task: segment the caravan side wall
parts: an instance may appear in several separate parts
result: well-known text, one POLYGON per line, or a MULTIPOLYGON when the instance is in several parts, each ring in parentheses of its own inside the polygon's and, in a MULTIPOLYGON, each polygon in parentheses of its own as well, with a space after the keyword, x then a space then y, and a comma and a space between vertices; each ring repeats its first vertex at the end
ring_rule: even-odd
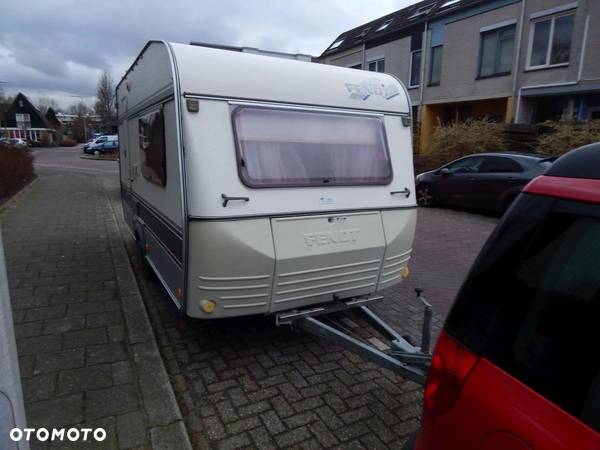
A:
POLYGON ((165 43, 150 43, 120 84, 117 90, 119 113, 119 134, 121 149, 120 168, 123 203, 125 218, 140 245, 147 263, 152 267, 177 305, 181 306, 177 293, 183 289, 184 225, 178 138, 177 119, 171 59, 165 43))

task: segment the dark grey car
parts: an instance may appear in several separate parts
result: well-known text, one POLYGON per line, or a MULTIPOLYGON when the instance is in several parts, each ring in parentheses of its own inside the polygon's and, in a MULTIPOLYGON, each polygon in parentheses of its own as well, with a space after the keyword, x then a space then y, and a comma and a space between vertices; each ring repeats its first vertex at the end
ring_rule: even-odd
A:
POLYGON ((548 169, 553 159, 543 155, 531 153, 483 153, 466 156, 451 162, 435 170, 417 175, 416 182, 417 202, 422 206, 444 205, 501 212, 505 210, 528 182, 548 169))

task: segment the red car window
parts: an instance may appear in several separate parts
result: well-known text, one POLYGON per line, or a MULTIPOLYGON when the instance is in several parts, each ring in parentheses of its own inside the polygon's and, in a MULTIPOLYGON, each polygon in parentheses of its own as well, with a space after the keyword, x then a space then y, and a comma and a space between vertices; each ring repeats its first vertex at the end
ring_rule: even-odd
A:
POLYGON ((479 355, 486 358, 546 398, 600 432, 600 360, 597 348, 600 338, 600 328, 597 323, 600 316, 600 206, 524 194, 507 220, 500 225, 482 251, 460 293, 446 326, 447 332, 479 355))

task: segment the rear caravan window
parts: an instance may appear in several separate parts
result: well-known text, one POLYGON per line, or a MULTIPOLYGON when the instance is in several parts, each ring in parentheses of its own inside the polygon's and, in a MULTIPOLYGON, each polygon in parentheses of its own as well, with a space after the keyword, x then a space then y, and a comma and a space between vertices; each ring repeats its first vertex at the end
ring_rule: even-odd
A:
POLYGON ((162 186, 166 186, 166 152, 163 109, 161 109, 145 115, 138 119, 139 133, 140 162, 142 175, 149 181, 162 186))
POLYGON ((589 204, 524 195, 514 207, 508 220, 500 224, 482 251, 460 292, 446 325, 448 333, 526 385, 596 430, 600 431, 600 359, 598 355, 600 307, 600 207, 589 204))
POLYGON ((238 106, 232 111, 240 176, 243 182, 250 187, 272 187, 389 184, 392 174, 382 118, 378 116, 249 106, 238 106))

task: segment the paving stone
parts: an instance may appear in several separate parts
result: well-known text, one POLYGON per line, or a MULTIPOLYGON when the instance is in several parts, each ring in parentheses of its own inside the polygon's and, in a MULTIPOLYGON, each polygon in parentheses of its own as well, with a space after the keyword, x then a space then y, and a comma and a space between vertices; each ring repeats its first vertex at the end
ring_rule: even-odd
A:
POLYGON ((25 338, 17 340, 17 347, 19 354, 23 356, 27 355, 54 351, 60 349, 60 336, 48 335, 50 336, 38 336, 25 338))
POLYGON ((80 368, 61 371, 58 378, 58 394, 64 394, 85 391, 106 387, 112 385, 112 372, 109 364, 98 364, 100 365, 89 366, 80 368))
POLYGON ((88 420, 92 420, 104 417, 122 414, 138 410, 138 399, 136 389, 132 384, 128 384, 90 391, 87 394, 87 404, 86 415, 88 420))
POLYGON ((71 316, 57 319, 45 320, 44 323, 44 334, 55 334, 64 333, 69 331, 81 329, 85 327, 85 316, 71 316))
POLYGON ((55 395, 56 373, 47 374, 29 377, 22 380, 22 389, 24 398, 27 403, 49 399, 55 395))
POLYGON ((145 446, 147 442, 146 429, 142 413, 137 411, 117 416, 117 431, 119 447, 121 449, 127 449, 139 446, 145 446))
POLYGON ((28 403, 26 410, 27 420, 27 426, 37 428, 43 427, 48 428, 79 424, 83 421, 83 394, 74 394, 60 397, 54 397, 50 399, 37 402, 28 403))
POLYGON ((112 374, 114 385, 130 383, 134 382, 134 374, 132 366, 130 361, 120 361, 112 363, 112 374))
POLYGON ((25 322, 47 319, 54 319, 62 317, 65 315, 66 309, 64 305, 57 305, 55 306, 51 306, 35 308, 28 309, 25 316, 25 322))
MULTIPOLYGON (((108 340, 106 330, 103 328, 95 328, 93 329, 83 329, 75 331, 67 332, 63 334, 63 348, 68 348, 92 346, 99 344, 105 344, 108 340)), ((95 360, 97 361, 88 361, 88 364, 94 364, 101 361, 95 360)), ((88 350, 88 359, 89 357, 89 348, 88 350)))
POLYGON ((87 346, 86 357, 87 364, 96 364, 100 363, 120 361, 128 359, 126 348, 122 343, 113 343, 87 346))
POLYGON ((73 368, 80 367, 84 365, 84 356, 83 349, 72 349, 44 354, 39 354, 36 359, 34 374, 46 373, 73 368))
POLYGON ((279 447, 286 447, 294 445, 299 443, 311 437, 311 434, 306 426, 302 426, 293 430, 288 431, 274 437, 279 447))

